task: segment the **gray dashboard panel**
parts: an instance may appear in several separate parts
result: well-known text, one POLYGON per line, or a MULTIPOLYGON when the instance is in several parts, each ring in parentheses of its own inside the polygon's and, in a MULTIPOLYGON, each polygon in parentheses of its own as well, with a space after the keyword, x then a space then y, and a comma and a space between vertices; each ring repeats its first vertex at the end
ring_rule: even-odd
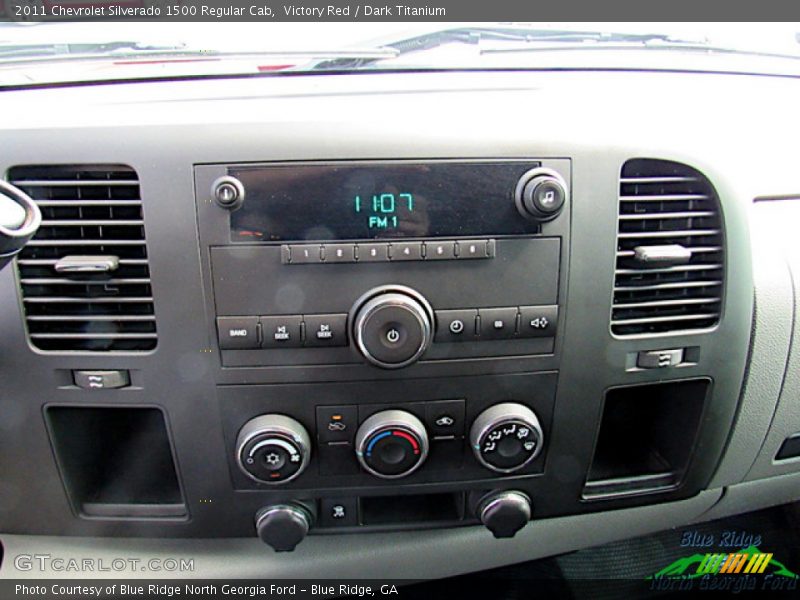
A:
MULTIPOLYGON (((6 508, 0 526, 7 533, 56 535, 208 538, 226 535, 225 523, 236 517, 238 535, 247 536, 253 525, 235 512, 239 500, 228 483, 227 448, 220 428, 216 389, 220 368, 209 331, 190 316, 208 314, 195 215, 193 165, 255 161, 464 157, 571 157, 573 172, 572 236, 566 301, 556 418, 574 425, 597 415, 603 393, 609 386, 654 381, 662 374, 625 371, 627 355, 638 350, 689 345, 711 338, 698 363, 670 376, 676 378, 716 372, 715 396, 738 398, 747 356, 754 296, 748 221, 750 204, 756 196, 794 193, 800 190, 792 149, 800 133, 794 114, 798 83, 791 79, 672 73, 545 73, 388 75, 138 84, 3 93, 0 120, 7 151, 0 155, 0 172, 18 164, 119 163, 132 165, 140 176, 160 338, 158 349, 149 355, 49 355, 32 350, 26 340, 12 270, 0 272, 2 350, 0 364, 6 388, 0 404, 0 498, 6 508), (613 277, 619 168, 627 158, 644 156, 683 161, 702 171, 714 184, 722 200, 728 240, 727 302, 723 321, 714 332, 622 340, 611 337, 608 326, 613 277), (142 389, 93 392, 91 404, 156 404, 165 408, 191 518, 186 522, 110 522, 75 518, 64 494, 40 415, 44 402, 86 404, 87 394, 63 385, 58 373, 75 368, 130 368, 139 373, 142 389), (35 462, 37 478, 18 467, 35 462)), ((721 495, 717 490, 680 502, 537 522, 498 553, 485 532, 468 528, 446 532, 393 534, 391 547, 376 551, 385 535, 364 536, 365 545, 352 555, 330 555, 336 539, 313 538, 298 550, 308 576, 345 575, 361 557, 380 575, 437 577, 541 556, 683 523, 699 517, 721 495), (463 557, 457 565, 430 559, 444 553, 463 557), (411 554, 418 542, 430 552, 411 554)), ((744 394, 727 453, 710 488, 739 483, 757 457, 774 403, 777 368, 772 368, 744 394)), ((593 441, 564 428, 552 436, 559 457, 550 465, 569 485, 580 486, 583 476, 571 454, 590 454, 593 441)), ((219 576, 269 574, 259 570, 266 552, 257 541, 221 540, 205 547, 248 556, 240 572, 228 565, 219 576)), ((547 360, 518 358, 497 367, 498 373, 553 367, 547 360)), ((192 542, 141 540, 141 549, 195 547, 192 542)), ((87 542, 77 538, 43 539, 77 554, 87 542)), ((40 538, 1 536, 9 554, 40 538)), ((94 551, 116 551, 129 542, 92 539, 94 551)), ((285 569, 284 559, 268 555, 270 568, 285 569)), ((470 367, 449 367, 436 374, 457 375, 470 367)), ((416 365, 417 375, 428 376, 425 365, 416 365)))

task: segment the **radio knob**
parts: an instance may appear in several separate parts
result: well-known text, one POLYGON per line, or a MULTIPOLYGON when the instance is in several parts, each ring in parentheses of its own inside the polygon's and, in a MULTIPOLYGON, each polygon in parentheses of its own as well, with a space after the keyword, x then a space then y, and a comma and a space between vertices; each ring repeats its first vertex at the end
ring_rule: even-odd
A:
POLYGON ((236 447, 236 457, 238 465, 247 476, 261 483, 280 484, 293 480, 301 474, 307 466, 310 458, 311 444, 309 436, 305 428, 294 419, 281 415, 270 414, 253 418, 244 425, 238 435, 236 447))
POLYGON ((536 168, 527 172, 520 178, 515 191, 515 199, 517 208, 521 215, 528 219, 539 221, 548 221, 554 219, 562 210, 567 198, 568 190, 566 182, 560 174, 552 169, 536 168))
POLYGON ((474 421, 470 431, 470 440, 473 451, 479 462, 490 470, 501 473, 509 473, 519 470, 531 462, 541 451, 543 443, 543 433, 537 415, 526 406, 516 403, 502 403, 493 406, 481 413, 474 421))
POLYGON ((432 309, 425 299, 415 291, 401 286, 388 286, 374 289, 359 300, 353 312, 353 337, 360 352, 371 363, 382 368, 393 369, 404 367, 413 363, 426 351, 431 342, 432 332, 432 309))
POLYGON ((395 479, 407 476, 420 467, 428 456, 428 437, 423 423, 415 416, 405 411, 397 410, 386 410, 370 416, 360 427, 356 435, 356 452, 358 460, 364 469, 378 477, 386 479, 395 479))

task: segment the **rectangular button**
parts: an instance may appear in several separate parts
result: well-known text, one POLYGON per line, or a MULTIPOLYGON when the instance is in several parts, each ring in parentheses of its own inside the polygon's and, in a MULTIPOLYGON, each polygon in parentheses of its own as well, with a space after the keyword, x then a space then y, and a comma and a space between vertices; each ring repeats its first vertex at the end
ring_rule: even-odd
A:
POLYGON ((267 348, 292 347, 297 347, 301 346, 301 330, 302 316, 262 316, 260 319, 262 331, 262 347, 267 348))
POLYGON ((520 307, 520 322, 519 333, 520 337, 528 338, 537 337, 554 337, 556 333, 558 314, 558 307, 554 305, 552 306, 524 306, 520 307))
POLYGON ((487 249, 488 245, 487 240, 458 240, 458 259, 480 259, 489 257, 487 249))
POLYGON ((480 325, 480 335, 482 339, 496 340, 499 339, 510 339, 514 337, 516 332, 517 310, 516 306, 507 308, 495 308, 479 309, 480 325))
POLYGON ((289 246, 290 260, 291 264, 311 264, 320 263, 322 260, 321 256, 322 246, 315 244, 304 244, 302 245, 293 245, 289 246))
POLYGON ((317 436, 320 442, 351 442, 358 426, 358 413, 357 406, 353 405, 346 406, 318 406, 316 409, 317 431, 317 436))
POLYGON ((422 242, 398 242, 391 244, 390 253, 390 257, 392 261, 409 261, 422 260, 422 242))
POLYGON ((319 526, 323 527, 350 527, 357 526, 359 522, 358 515, 358 498, 324 498, 320 500, 319 526))
POLYGON ((257 337, 258 317, 217 317, 217 324, 219 340, 220 349, 255 349, 259 347, 259 342, 257 337))
POLYGON ((439 242, 425 242, 425 260, 446 260, 456 258, 455 250, 456 244, 454 241, 443 241, 439 242))
POLYGON ((443 310, 435 311, 436 325, 435 342, 447 342, 474 341, 476 332, 475 328, 478 311, 475 309, 460 309, 456 310, 443 310))
POLYGON ((637 367, 648 369, 673 367, 683 362, 684 349, 664 349, 666 350, 644 351, 639 352, 637 358, 637 367))
POLYGON ((426 402, 426 425, 429 433, 434 437, 451 436, 460 437, 464 435, 465 425, 465 402, 462 398, 455 400, 447 400, 426 402))
POLYGON ((355 262, 355 244, 325 244, 323 248, 324 263, 350 263, 355 262))
POLYGON ((331 314, 329 315, 306 315, 303 317, 305 324, 305 333, 304 346, 311 347, 338 346, 347 346, 347 341, 346 324, 347 314, 331 314))
POLYGON ((389 260, 389 244, 373 243, 369 243, 367 244, 358 244, 357 249, 359 262, 385 262, 389 260))
POLYGON ((75 385, 81 388, 88 389, 116 389, 126 387, 130 384, 129 372, 126 370, 80 370, 72 372, 75 385))

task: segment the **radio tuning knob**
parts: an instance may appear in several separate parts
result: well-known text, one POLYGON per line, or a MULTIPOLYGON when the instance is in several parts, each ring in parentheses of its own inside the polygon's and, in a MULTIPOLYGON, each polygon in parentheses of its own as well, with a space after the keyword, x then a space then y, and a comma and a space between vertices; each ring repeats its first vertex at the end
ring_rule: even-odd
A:
POLYGON ((242 427, 237 438, 236 451, 236 460, 241 470, 249 477, 259 482, 273 485, 285 483, 298 477, 307 467, 311 452, 311 442, 306 430, 297 420, 281 415, 269 414, 253 418, 242 427))
POLYGON ((536 458, 541 451, 543 443, 543 432, 536 414, 526 406, 516 403, 501 403, 484 410, 474 421, 470 430, 470 442, 477 460, 484 466, 493 471, 501 473, 511 473, 524 467, 536 458))
POLYGON ((551 169, 543 168, 535 168, 525 173, 520 179, 515 190, 515 200, 517 208, 521 215, 527 219, 539 221, 548 221, 553 219, 561 212, 567 199, 568 191, 567 183, 559 173, 551 169))
POLYGON ((370 291, 357 301, 351 314, 353 326, 353 338, 359 351, 372 364, 387 369, 396 369, 412 364, 425 352, 431 343, 433 312, 427 301, 417 291, 401 286, 384 286, 370 291))

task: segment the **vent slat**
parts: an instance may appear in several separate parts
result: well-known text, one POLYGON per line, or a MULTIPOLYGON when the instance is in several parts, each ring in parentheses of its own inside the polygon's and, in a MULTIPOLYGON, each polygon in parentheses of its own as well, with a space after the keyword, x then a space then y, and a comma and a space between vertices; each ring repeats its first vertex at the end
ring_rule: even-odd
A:
POLYGON ((150 284, 150 278, 104 279, 70 279, 53 277, 51 278, 21 278, 20 281, 23 285, 114 285, 137 284, 150 284))
POLYGON ((668 323, 684 321, 699 320, 718 318, 719 313, 712 313, 704 314, 691 314, 671 316, 657 317, 637 318, 621 320, 616 321, 612 319, 612 325, 628 325, 652 323, 668 323))
POLYGON ((681 163, 650 159, 633 159, 623 165, 620 180, 616 264, 613 303, 610 323, 612 332, 619 335, 637 335, 703 329, 718 324, 721 311, 725 267, 722 222, 717 194, 710 182, 698 171, 681 163), (659 256, 660 247, 676 247, 676 253, 659 256), (658 256, 646 263, 641 257, 658 256))
POLYGON ((63 296, 55 297, 35 297, 27 297, 23 298, 25 303, 139 303, 150 304, 154 301, 152 297, 94 297, 90 298, 84 297, 67 297, 63 296))
POLYGON ((93 332, 91 333, 29 333, 29 337, 36 339, 51 339, 55 340, 72 339, 83 339, 87 340, 96 339, 139 339, 148 340, 157 338, 157 333, 115 333, 93 332))
POLYGON ((716 216, 716 213, 712 211, 684 211, 686 212, 654 213, 641 213, 623 214, 618 217, 622 221, 632 221, 653 220, 666 219, 664 220, 675 219, 682 219, 693 218, 712 217, 716 216))
POLYGON ((119 165, 77 165, 73 166, 32 166, 16 167, 9 170, 9 180, 29 193, 43 211, 42 227, 16 260, 29 337, 32 344, 44 351, 61 352, 86 351, 92 352, 147 351, 155 348, 157 341, 156 320, 152 294, 138 177, 132 168, 119 165), (65 258, 74 256, 104 258, 113 257, 119 269, 105 275, 62 273, 55 271, 55 265, 65 258))
POLYGON ((620 201, 625 202, 661 202, 697 200, 710 200, 710 197, 706 195, 688 194, 678 195, 680 194, 669 194, 657 195, 650 195, 620 196, 620 201))
POLYGON ((104 226, 143 226, 143 220, 120 220, 113 219, 91 220, 88 219, 84 220, 42 220, 41 227, 73 227, 104 226))
POLYGON ((660 238, 704 237, 707 237, 719 235, 720 230, 716 229, 701 229, 699 230, 676 230, 654 231, 631 232, 621 233, 618 234, 618 239, 660 238))
POLYGON ((36 179, 29 180, 12 177, 15 185, 19 187, 43 187, 50 188, 95 186, 102 187, 133 186, 138 187, 139 183, 138 180, 123 180, 101 179, 44 179, 40 180, 36 179))
POLYGON ((46 322, 71 321, 121 321, 142 322, 155 321, 155 315, 101 315, 91 314, 89 315, 32 315, 27 317, 28 321, 46 322))

